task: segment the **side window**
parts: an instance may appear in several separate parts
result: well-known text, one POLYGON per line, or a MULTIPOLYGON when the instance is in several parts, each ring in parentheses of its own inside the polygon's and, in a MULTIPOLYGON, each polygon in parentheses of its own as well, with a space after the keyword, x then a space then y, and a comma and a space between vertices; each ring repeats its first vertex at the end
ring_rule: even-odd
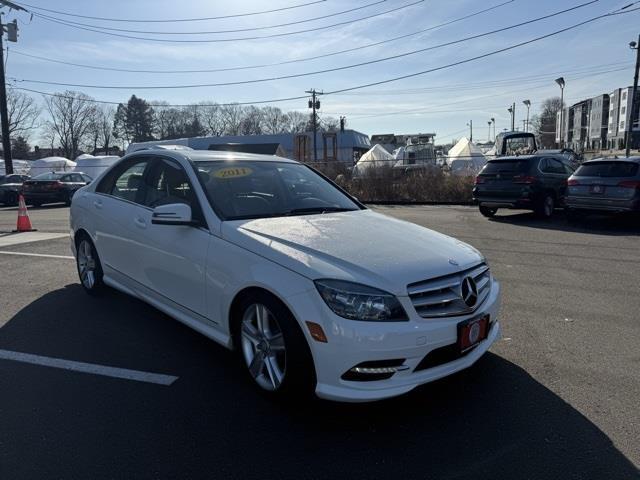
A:
POLYGON ((566 164, 563 164, 565 171, 568 175, 572 175, 573 174, 575 170, 573 168, 566 164))
POLYGON ((84 182, 89 182, 89 183, 93 181, 93 179, 89 176, 85 174, 83 174, 82 177, 84 182))
POLYGON ((189 205, 192 209, 193 218, 204 223, 202 212, 200 206, 187 175, 183 167, 173 160, 165 159, 156 159, 149 174, 145 178, 145 187, 144 198, 141 203, 145 206, 152 208, 162 205, 177 203, 184 203, 189 205))
POLYGON ((139 189, 141 192, 143 174, 148 163, 148 159, 137 159, 120 166, 105 176, 96 189, 97 192, 103 193, 130 201, 135 202, 138 197, 139 189))
POLYGON ((83 182, 82 176, 79 174, 73 174, 69 176, 71 176, 71 180, 72 182, 81 183, 83 182))
POLYGON ((540 168, 543 173, 554 174, 565 174, 565 169, 561 161, 551 158, 543 158, 540 164, 540 168))
POLYGON ((61 177, 59 179, 60 182, 71 182, 71 175, 65 175, 61 177))

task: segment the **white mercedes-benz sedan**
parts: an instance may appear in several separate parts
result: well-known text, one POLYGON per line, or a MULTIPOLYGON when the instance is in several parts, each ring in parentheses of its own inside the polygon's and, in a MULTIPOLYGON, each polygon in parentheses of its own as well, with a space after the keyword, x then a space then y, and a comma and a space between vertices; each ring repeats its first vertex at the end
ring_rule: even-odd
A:
POLYGON ((483 256, 472 246, 431 230, 373 212, 323 176, 303 164, 279 157, 234 153, 149 149, 127 155, 73 197, 71 212, 71 245, 82 286, 91 295, 108 286, 137 297, 236 352, 248 375, 262 390, 282 396, 314 391, 321 398, 343 401, 370 401, 403 394, 417 386, 462 370, 477 361, 500 336, 499 314, 500 288, 483 256))

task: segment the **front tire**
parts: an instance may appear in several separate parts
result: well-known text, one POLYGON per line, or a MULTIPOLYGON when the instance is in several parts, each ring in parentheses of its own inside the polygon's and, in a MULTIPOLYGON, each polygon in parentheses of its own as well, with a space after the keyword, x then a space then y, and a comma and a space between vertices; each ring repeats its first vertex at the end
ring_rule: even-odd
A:
POLYGON ((87 234, 83 234, 78 239, 76 247, 76 261, 77 269, 81 285, 88 294, 93 295, 98 295, 104 290, 103 276, 103 272, 98 254, 93 243, 87 234))
POLYGON ((484 206, 479 206, 479 210, 481 214, 485 217, 489 218, 494 217, 498 210, 497 208, 492 208, 484 206))
POLYGON ((282 303, 266 292, 256 292, 243 298, 237 311, 235 340, 242 364, 255 385, 268 395, 287 397, 308 396, 315 386, 315 373, 312 359, 306 339, 293 315, 282 303))

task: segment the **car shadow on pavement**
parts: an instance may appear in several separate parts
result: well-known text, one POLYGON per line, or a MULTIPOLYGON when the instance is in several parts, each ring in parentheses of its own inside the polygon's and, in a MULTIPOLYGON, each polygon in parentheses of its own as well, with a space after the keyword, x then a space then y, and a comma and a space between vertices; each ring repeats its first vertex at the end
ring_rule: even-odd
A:
POLYGON ((419 388, 399 398, 368 404, 341 404, 318 400, 284 402, 268 398, 251 385, 231 352, 139 301, 111 291, 98 298, 88 297, 77 284, 47 293, 22 309, 0 331, 0 349, 4 349, 178 376, 178 380, 169 387, 110 378, 0 360, 0 381, 5 380, 0 397, 0 478, 248 478, 451 479, 473 478, 494 479, 638 479, 638 470, 592 422, 518 366, 490 352, 467 371, 419 388))
POLYGON ((621 215, 583 214, 577 219, 569 220, 564 212, 558 211, 549 219, 538 218, 534 212, 510 213, 500 213, 488 220, 496 222, 533 228, 602 235, 619 236, 640 235, 640 215, 633 215, 629 214, 621 215))

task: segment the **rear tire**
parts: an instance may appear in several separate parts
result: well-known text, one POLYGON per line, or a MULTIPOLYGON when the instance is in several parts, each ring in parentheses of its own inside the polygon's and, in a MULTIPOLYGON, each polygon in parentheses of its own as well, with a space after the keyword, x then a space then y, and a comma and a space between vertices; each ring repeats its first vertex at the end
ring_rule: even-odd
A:
POLYGON ((90 295, 99 295, 104 289, 103 276, 103 272, 100 260, 96 249, 88 234, 81 234, 76 243, 76 264, 80 282, 85 291, 90 295))
POLYGON ((234 342, 241 362, 249 378, 264 394, 285 399, 308 397, 313 392, 316 383, 314 365, 307 341, 296 320, 288 309, 279 301, 271 295, 262 291, 256 291, 240 300, 234 320, 234 342))
POLYGON ((555 201, 553 195, 546 193, 543 197, 535 210, 537 215, 543 218, 547 219, 551 218, 554 212, 555 208, 555 201))
POLYGON ((481 214, 485 217, 489 218, 494 217, 498 210, 497 208, 492 208, 484 206, 479 206, 479 210, 481 214))

